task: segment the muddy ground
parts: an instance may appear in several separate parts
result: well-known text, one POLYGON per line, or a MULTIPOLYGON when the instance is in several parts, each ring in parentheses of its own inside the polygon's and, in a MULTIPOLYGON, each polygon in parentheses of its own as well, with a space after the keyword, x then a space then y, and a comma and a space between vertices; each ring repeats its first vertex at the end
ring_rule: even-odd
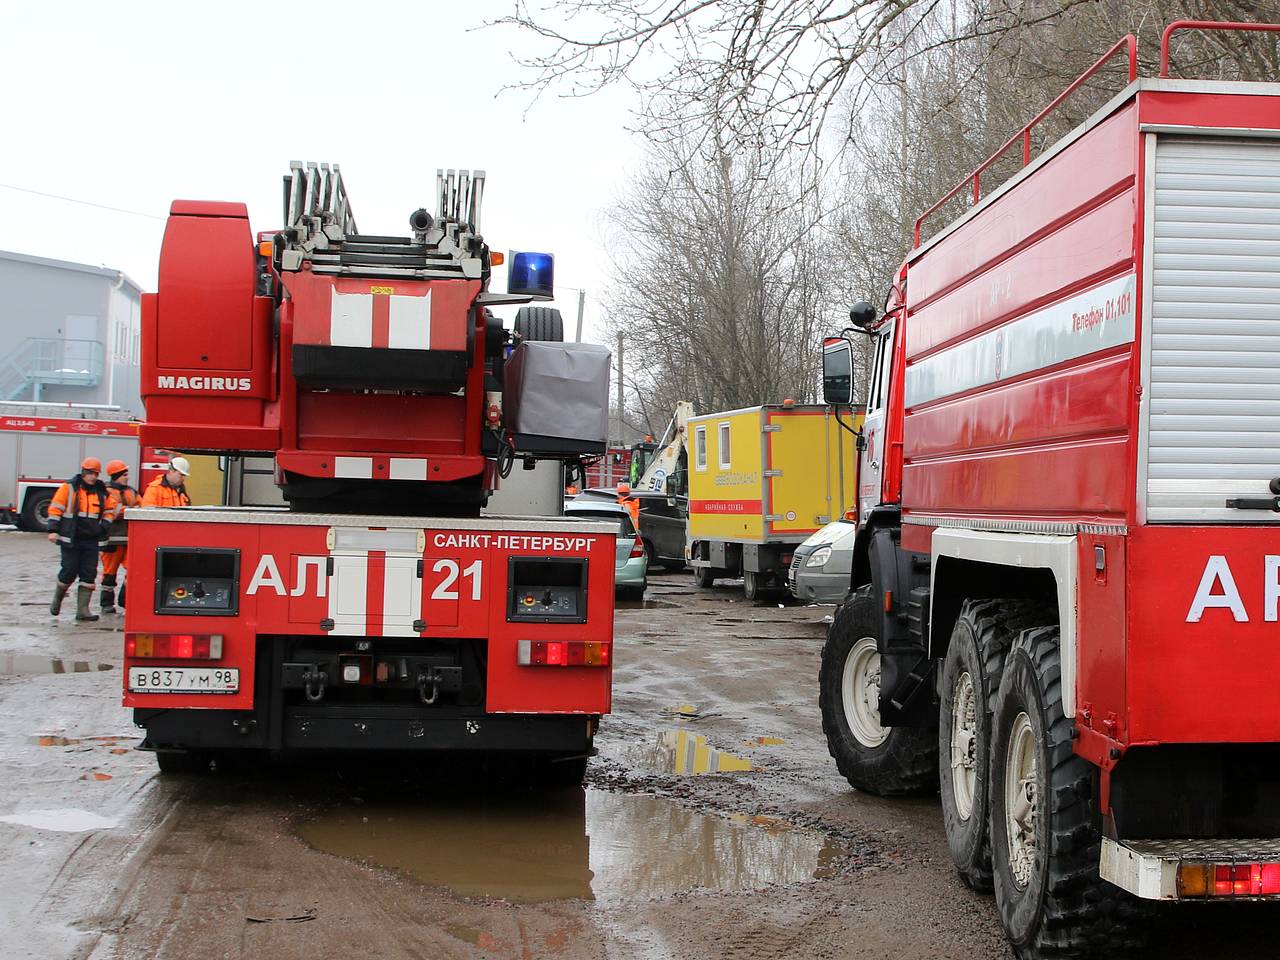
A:
MULTIPOLYGON (((424 958, 734 958, 1008 958, 993 902, 962 887, 950 867, 936 799, 888 802, 850 791, 829 760, 817 713, 815 683, 828 608, 748 604, 730 584, 699 593, 687 574, 654 576, 647 604, 618 610, 614 713, 602 725, 585 790, 530 792, 511 779, 495 784, 491 773, 401 757, 375 767, 320 763, 279 770, 159 777, 120 701, 119 621, 76 626, 69 608, 55 624, 46 610, 56 564, 53 548, 37 535, 0 531, 0 906, 0 955, 6 958, 315 958, 353 956, 424 958)), ((1160 911, 1153 919, 1151 958, 1275 956, 1280 913, 1271 906, 1215 906, 1160 911)))

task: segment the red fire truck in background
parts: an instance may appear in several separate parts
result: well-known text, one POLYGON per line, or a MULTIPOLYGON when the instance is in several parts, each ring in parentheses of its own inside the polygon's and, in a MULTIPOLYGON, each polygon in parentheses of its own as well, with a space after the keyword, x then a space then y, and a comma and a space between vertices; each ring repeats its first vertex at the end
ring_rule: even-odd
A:
POLYGON ((479 517, 480 508, 517 458, 577 461, 603 452, 607 437, 608 352, 602 346, 560 343, 558 313, 542 306, 521 308, 512 338, 488 307, 551 298, 553 261, 548 254, 513 254, 506 295, 489 291, 491 268, 504 260, 478 232, 484 173, 438 173, 436 214, 415 211, 410 238, 358 234, 338 167, 295 164, 286 181, 285 230, 254 240, 243 204, 175 201, 161 248, 158 290, 143 299, 143 442, 194 451, 271 456, 288 507, 131 510, 130 578, 155 585, 151 603, 131 603, 126 614, 124 698, 164 771, 203 768, 220 752, 236 750, 357 749, 514 751, 532 755, 551 779, 580 781, 600 716, 610 709, 615 531, 610 525, 564 519, 479 517))
POLYGON ((35 402, 4 402, 0 404, 0 522, 13 523, 27 531, 45 531, 49 504, 61 483, 76 473, 85 456, 96 456, 104 463, 118 458, 130 465, 130 484, 141 490, 164 470, 168 452, 152 448, 141 449, 138 440, 139 422, 118 408, 82 404, 35 402))
MULTIPOLYGON (((1024 169, 984 197, 982 177, 1004 149, 955 189, 975 198, 970 212, 921 243, 923 215, 882 317, 865 302, 852 310, 853 323, 875 339, 860 476, 860 520, 851 599, 838 610, 824 650, 819 688, 824 730, 840 771, 857 788, 890 795, 940 788, 946 836, 961 877, 977 889, 993 888, 1006 932, 1021 957, 1126 956, 1142 931, 1133 921, 1143 900, 1237 901, 1280 897, 1280 286, 1280 92, 1275 84, 1174 79, 1167 75, 1169 37, 1184 29, 1277 30, 1272 25, 1178 22, 1164 32, 1160 78, 1137 79, 1135 39, 1128 36, 1065 93, 1070 93, 1117 54, 1127 55, 1130 84, 1083 124, 1033 159, 1032 134, 1043 113, 1005 145, 1022 151, 1024 169)), ((828 403, 850 403, 851 343, 832 337, 823 350, 828 403)))

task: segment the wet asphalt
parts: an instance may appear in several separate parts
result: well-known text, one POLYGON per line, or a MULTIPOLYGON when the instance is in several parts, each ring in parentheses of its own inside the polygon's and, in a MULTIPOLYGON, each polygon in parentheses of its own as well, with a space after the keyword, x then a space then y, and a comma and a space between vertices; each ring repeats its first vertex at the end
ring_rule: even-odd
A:
MULTIPOLYGON (((38 535, 0 531, 0 862, 0 956, 43 958, 403 957, 410 958, 999 958, 1009 957, 992 900, 964 888, 951 871, 936 798, 888 802, 849 790, 827 755, 816 706, 816 675, 829 607, 747 603, 732 580, 700 592, 686 573, 653 576, 646 603, 619 605, 613 712, 602 726, 584 790, 532 791, 516 771, 402 758, 335 764, 329 760, 160 778, 120 702, 120 620, 75 625, 70 604, 56 623, 47 612, 56 552, 38 535)), ((1151 958, 1272 956, 1280 911, 1270 905, 1217 905, 1161 910, 1153 917, 1151 958)))

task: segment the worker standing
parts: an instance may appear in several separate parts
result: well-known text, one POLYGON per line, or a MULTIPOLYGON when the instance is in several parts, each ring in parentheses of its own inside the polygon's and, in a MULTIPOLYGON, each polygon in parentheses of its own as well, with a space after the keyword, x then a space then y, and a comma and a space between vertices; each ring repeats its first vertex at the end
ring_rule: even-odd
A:
POLYGON ((100 478, 101 461, 89 456, 82 462, 80 472, 58 488, 49 507, 49 540, 61 546, 61 565, 50 610, 54 617, 60 613, 62 603, 73 582, 79 577, 76 621, 97 621, 98 616, 90 612, 90 603, 97 575, 99 544, 104 539, 120 504, 100 478))
MULTIPOLYGON (((101 546, 101 562, 102 572, 100 596, 101 613, 111 614, 116 612, 117 587, 119 571, 127 569, 127 522, 125 511, 129 508, 141 506, 142 501, 138 491, 129 485, 129 466, 119 459, 108 462, 106 469, 110 491, 119 502, 119 511, 108 532, 106 543, 101 546)), ((125 604, 125 585, 121 584, 118 591, 119 605, 122 609, 125 604)))
POLYGON ((169 460, 165 473, 151 482, 143 495, 142 507, 185 507, 191 505, 191 500, 186 491, 184 481, 190 473, 190 465, 186 458, 176 455, 169 460))

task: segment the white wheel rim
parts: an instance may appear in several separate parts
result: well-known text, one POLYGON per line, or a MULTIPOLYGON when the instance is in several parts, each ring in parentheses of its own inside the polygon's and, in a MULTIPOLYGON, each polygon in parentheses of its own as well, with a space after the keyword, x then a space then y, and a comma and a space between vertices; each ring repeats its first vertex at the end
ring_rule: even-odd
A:
POLYGON ((1015 720, 1010 735, 1005 767, 1005 816, 1009 853, 1009 866, 1013 881, 1021 889, 1025 889, 1031 881, 1035 867, 1037 851, 1036 832, 1038 820, 1038 805, 1037 784, 1038 754, 1035 734, 1028 714, 1022 711, 1015 720))
POLYGON ((853 735, 863 746, 871 748, 878 747, 886 741, 890 731, 880 724, 879 711, 880 679, 881 668, 876 640, 871 637, 863 637, 854 644, 846 659, 842 675, 842 701, 847 722, 853 735))
POLYGON ((978 715, 974 685, 970 674, 966 670, 957 677, 952 691, 951 714, 950 760, 952 788, 956 811, 961 820, 967 822, 972 815, 977 775, 977 757, 978 715))

